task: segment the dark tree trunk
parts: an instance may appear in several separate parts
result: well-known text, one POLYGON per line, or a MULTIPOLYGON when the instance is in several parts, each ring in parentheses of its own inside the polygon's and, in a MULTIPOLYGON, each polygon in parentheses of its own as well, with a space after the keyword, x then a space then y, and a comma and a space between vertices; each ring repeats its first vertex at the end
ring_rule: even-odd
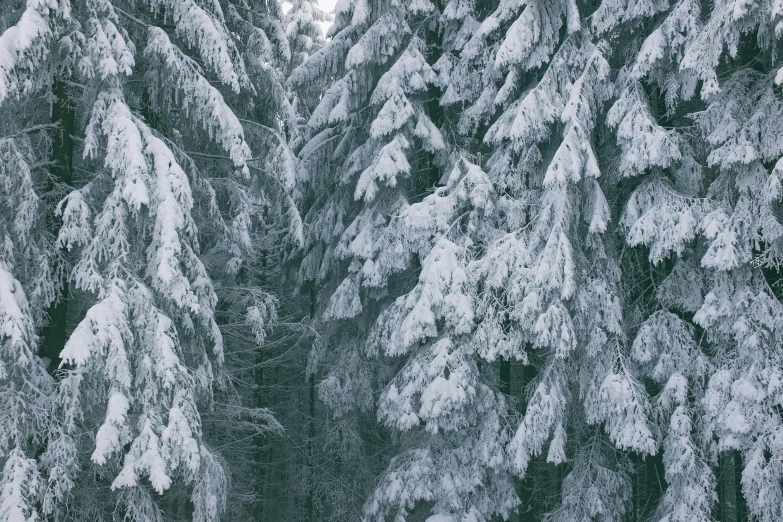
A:
POLYGON ((730 453, 724 454, 719 457, 718 478, 718 521, 723 522, 744 522, 748 520, 747 505, 742 490, 741 479, 743 466, 741 454, 735 451, 730 453))
MULTIPOLYGON (((69 89, 66 81, 60 78, 55 78, 53 92, 56 97, 52 110, 52 122, 59 124, 59 129, 52 144, 53 156, 56 165, 52 170, 47 190, 51 197, 59 200, 58 187, 62 185, 70 186, 72 182, 73 143, 72 136, 74 132, 75 120, 75 109, 69 101, 69 89)), ((42 330, 39 354, 43 358, 51 360, 50 369, 58 368, 60 361, 60 356, 67 338, 66 329, 69 291, 68 282, 65 277, 61 283, 61 299, 46 311, 50 321, 42 330)), ((60 219, 51 213, 48 224, 50 233, 57 237, 61 224, 60 219)))
MULTIPOLYGON (((311 373, 308 377, 309 396, 308 401, 308 431, 306 449, 308 463, 306 470, 307 478, 305 503, 307 522, 314 522, 314 479, 315 471, 313 463, 314 457, 314 448, 313 446, 316 434, 315 423, 316 410, 315 405, 316 396, 315 389, 315 376, 311 373)), ((316 310, 316 291, 314 283, 310 293, 310 320, 314 318, 316 310)))
MULTIPOLYGON (((540 518, 537 508, 543 499, 535 499, 536 482, 543 482, 548 482, 550 477, 541 477, 536 481, 531 467, 525 477, 519 485, 518 490, 521 503, 519 517, 519 522, 533 522, 540 518)), ((530 365, 525 365, 520 373, 520 393, 524 395, 527 387, 536 377, 536 371, 534 366, 530 365)), ((558 473, 558 469, 552 466, 552 473, 558 473)), ((529 352, 530 345, 527 345, 525 350, 529 352)), ((522 405, 523 409, 526 409, 526 405, 522 405)))
POLYGON ((500 391, 507 396, 511 394, 511 361, 506 359, 501 359, 500 362, 499 374, 500 384, 500 391))
POLYGON ((736 480, 735 460, 733 452, 719 456, 718 489, 720 522, 739 522, 737 515, 737 506, 738 484, 736 480))

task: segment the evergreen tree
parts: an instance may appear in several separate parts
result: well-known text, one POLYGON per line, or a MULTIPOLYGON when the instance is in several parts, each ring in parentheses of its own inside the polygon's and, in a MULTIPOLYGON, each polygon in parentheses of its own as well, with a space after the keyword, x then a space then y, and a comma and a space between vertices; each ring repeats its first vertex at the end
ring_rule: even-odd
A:
MULTIPOLYGON (((250 238, 260 219, 260 200, 267 200, 296 236, 299 222, 291 197, 294 171, 287 146, 270 124, 278 125, 285 110, 253 113, 255 105, 263 103, 257 84, 275 76, 255 61, 248 66, 217 2, 205 7, 194 1, 150 2, 136 6, 93 0, 72 10, 68 3, 30 1, 20 20, 2 35, 3 102, 6 106, 52 85, 54 49, 64 54, 62 76, 83 91, 76 110, 86 126, 72 187, 54 209, 62 221, 56 238, 33 240, 31 235, 47 212, 36 213, 34 154, 25 130, 3 140, 3 172, 23 172, 22 177, 6 177, 9 215, 3 260, 8 324, 4 353, 8 356, 8 414, 16 416, 4 445, 3 511, 9 517, 103 520, 108 517, 136 520, 191 519, 217 520, 226 507, 231 463, 214 452, 202 425, 217 401, 232 394, 225 361, 227 350, 216 314, 216 281, 233 279, 257 248, 250 238), (61 354, 63 370, 55 385, 34 352, 45 309, 58 298, 58 259, 52 259, 62 248, 73 253, 75 263, 69 277, 79 306, 68 318, 75 326, 61 354), (237 113, 266 132, 246 133, 237 113), (226 260, 214 268, 203 263, 206 254, 226 260), (243 112, 229 105, 244 98, 243 112), (206 145, 209 155, 189 151, 206 145), (24 278, 11 275, 25 265, 24 278), (158 26, 171 22, 171 35, 158 26), (184 43, 186 51, 171 40, 175 36, 184 43), (208 78, 215 78, 223 88, 217 89, 208 78), (193 129, 189 135, 175 129, 193 129)), ((275 317, 275 300, 255 286, 242 296, 222 297, 228 306, 244 306, 248 328, 261 343, 264 329, 275 317)), ((244 402, 223 413, 248 418, 255 434, 280 429, 269 412, 244 402)), ((282 89, 266 99, 266 110, 286 105, 282 89)), ((221 428, 209 434, 215 442, 232 435, 221 428)))
POLYGON ((401 291, 390 283, 392 274, 412 273, 416 249, 430 250, 431 229, 422 230, 419 238, 407 237, 391 216, 401 216, 414 208, 410 204, 442 175, 441 169, 449 164, 447 148, 425 105, 427 97, 436 87, 437 77, 427 62, 427 38, 433 38, 433 5, 423 1, 410 6, 358 2, 338 6, 330 41, 292 72, 290 82, 303 93, 317 91, 334 78, 309 120, 313 136, 299 153, 308 176, 304 183, 308 194, 306 250, 300 269, 300 281, 319 287, 324 303, 317 307, 316 324, 323 324, 321 339, 312 354, 311 369, 323 372, 318 395, 331 410, 322 428, 327 446, 340 449, 330 463, 352 484, 339 484, 345 493, 329 503, 329 509, 349 509, 339 519, 356 518, 378 465, 367 456, 376 447, 393 443, 385 433, 379 442, 372 430, 374 401, 390 370, 384 361, 381 372, 374 371, 371 360, 384 353, 365 341, 378 314, 378 304, 387 303, 401 291))
MULTIPOLYGON (((0 214, 0 231, 3 247, 0 256, 0 324, 0 458, 3 468, 0 478, 0 520, 37 520, 40 516, 40 504, 47 482, 35 458, 46 444, 46 433, 54 423, 51 404, 54 393, 54 381, 47 371, 47 361, 38 356, 40 328, 45 324, 47 307, 61 298, 60 278, 63 265, 47 226, 47 199, 44 193, 50 173, 45 151, 51 142, 53 127, 44 123, 46 114, 33 104, 25 103, 25 97, 46 85, 51 71, 50 59, 55 53, 55 40, 70 20, 69 3, 29 1, 14 25, 7 28, 0 37, 0 110, 3 122, 0 143, 0 173, 3 210, 0 214), (9 106, 14 102, 25 109, 16 114, 9 106)), ((3 15, 9 14, 4 5, 3 15)))

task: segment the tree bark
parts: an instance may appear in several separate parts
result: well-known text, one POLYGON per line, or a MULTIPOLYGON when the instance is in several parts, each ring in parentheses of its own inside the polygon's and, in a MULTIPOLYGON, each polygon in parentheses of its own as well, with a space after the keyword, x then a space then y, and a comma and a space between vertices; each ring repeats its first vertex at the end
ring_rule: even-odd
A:
MULTIPOLYGON (((306 448, 308 462, 307 463, 306 505, 306 516, 308 522, 314 522, 314 476, 315 472, 313 464, 314 455, 313 446, 316 434, 315 431, 315 400, 316 396, 315 389, 315 375, 311 373, 308 377, 309 396, 308 405, 308 434, 306 448)), ((310 294, 310 320, 314 318, 316 310, 316 294, 315 285, 313 284, 310 294)))
MULTIPOLYGON (((532 469, 529 469, 525 477, 518 486, 519 496, 521 503, 518 522, 533 522, 538 519, 537 507, 542 499, 536 499, 535 494, 536 482, 533 476, 532 469)), ((520 389, 523 395, 526 387, 536 378, 536 371, 534 366, 530 365, 526 365, 522 369, 520 377, 521 378, 520 389)), ((551 466, 552 470, 550 473, 558 473, 557 467, 551 466)), ((529 354, 530 345, 526 345, 526 350, 529 354)), ((522 407, 525 411, 527 405, 523 403, 522 407)), ((549 475, 544 481, 549 481, 549 475)))
MULTIPOLYGON (((69 90, 65 80, 55 76, 53 87, 53 92, 56 98, 52 108, 51 122, 59 124, 60 128, 52 144, 53 156, 56 165, 52 170, 47 188, 47 192, 57 199, 57 187, 63 184, 69 187, 72 183, 73 145, 72 136, 74 132, 75 122, 75 112, 73 107, 69 102, 69 90)), ((64 347, 67 338, 66 329, 69 293, 67 275, 61 282, 61 298, 46 311, 50 321, 42 330, 39 353, 42 358, 46 358, 51 361, 50 368, 55 369, 59 366, 61 353, 64 347)), ((49 232, 56 238, 62 222, 52 212, 48 217, 48 224, 49 232)))
POLYGON ((499 372, 500 386, 500 391, 508 397, 511 393, 511 361, 507 359, 501 359, 500 362, 499 372))
POLYGON ((738 488, 739 485, 736 480, 735 457, 734 452, 728 454, 724 454, 719 457, 718 489, 720 520, 722 522, 739 522, 737 506, 738 488))

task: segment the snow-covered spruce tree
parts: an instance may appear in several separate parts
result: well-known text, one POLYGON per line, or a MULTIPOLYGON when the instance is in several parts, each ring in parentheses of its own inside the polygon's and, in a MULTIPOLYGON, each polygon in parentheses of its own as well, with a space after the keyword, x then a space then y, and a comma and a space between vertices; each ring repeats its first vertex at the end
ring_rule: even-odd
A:
MULTIPOLYGON (((132 520, 177 519, 217 520, 226 507, 230 462, 210 451, 207 437, 245 439, 219 424, 207 435, 202 427, 215 400, 230 393, 231 385, 224 368, 226 351, 215 314, 218 298, 213 280, 236 278, 256 247, 250 241, 264 200, 278 219, 298 229, 290 193, 293 187, 293 159, 277 127, 285 100, 279 92, 261 96, 257 85, 271 75, 258 63, 247 64, 254 51, 241 49, 227 27, 222 6, 185 0, 132 3, 91 0, 70 10, 67 3, 31 1, 19 22, 0 38, 3 103, 51 84, 51 79, 37 70, 56 44, 79 69, 71 71, 83 94, 78 108, 86 126, 74 188, 56 208, 63 221, 56 243, 47 245, 50 255, 62 247, 73 252, 76 262, 71 275, 76 301, 90 309, 70 313, 77 324, 61 355, 64 367, 53 414, 38 408, 52 382, 34 355, 36 315, 56 297, 56 277, 35 272, 46 259, 35 258, 39 245, 27 237, 36 226, 30 148, 23 138, 3 140, 3 167, 24 173, 6 183, 9 213, 3 260, 9 309, 4 348, 9 392, 35 394, 22 402, 30 409, 19 412, 20 399, 9 393, 9 413, 15 416, 20 428, 8 438, 9 456, 3 481, 3 513, 11 517, 102 520, 112 516, 132 520), (24 453, 43 444, 47 445, 37 464, 24 453), (61 18, 69 33, 57 43, 54 26, 61 18), (215 267, 204 266, 201 251, 224 261, 215 267), (246 133, 236 113, 258 129, 246 133), (263 163, 253 163, 249 142, 263 163), (171 22, 172 35, 157 27, 171 22), (12 276, 24 262, 25 275, 12 276), (188 152, 197 146, 209 154, 188 152), (215 77, 222 90, 210 84, 215 77)), ((228 306, 244 306, 248 327, 261 340, 264 323, 274 318, 273 301, 250 282, 228 306)), ((220 408, 223 416, 246 416, 240 424, 256 434, 277 426, 266 411, 235 404, 220 408)))
MULTIPOLYGON (((550 199, 555 173, 590 172, 592 152, 606 165, 603 187, 625 207, 619 222, 630 246, 648 245, 650 263, 662 269, 649 280, 643 266, 620 274, 608 248, 593 261, 588 254, 596 246, 590 234, 607 227, 608 207, 594 204, 602 198, 585 194, 573 202, 583 205, 588 239, 565 236, 571 248, 560 257, 582 269, 582 284, 604 286, 599 294, 612 299, 601 306, 579 290, 580 278, 574 278, 580 308, 568 310, 574 330, 552 323, 521 324, 531 346, 544 345, 540 336, 568 331, 573 345, 587 347, 589 359, 577 359, 581 379, 561 379, 556 401, 540 387, 551 375, 546 366, 539 370, 539 384, 526 405, 525 423, 512 444, 521 472, 548 437, 557 442, 561 435, 545 424, 541 440, 529 438, 547 417, 535 406, 543 394, 549 409, 577 391, 583 397, 587 424, 603 421, 614 446, 651 454, 661 443, 668 486, 656 512, 664 520, 710 520, 714 510, 716 472, 733 482, 733 472, 719 463, 716 453, 740 450, 746 462, 742 480, 749 513, 764 520, 778 518, 779 473, 774 442, 780 420, 773 405, 777 399, 775 331, 770 322, 779 303, 767 285, 777 272, 776 161, 780 154, 774 129, 780 120, 779 100, 773 85, 776 69, 770 36, 777 11, 769 3, 758 9, 728 3, 716 5, 703 28, 700 3, 685 1, 670 4, 605 2, 580 24, 577 15, 590 7, 543 2, 527 3, 517 19, 518 6, 504 3, 477 28, 474 40, 458 44, 459 59, 444 54, 440 68, 449 80, 444 104, 467 102, 460 119, 460 131, 480 135, 490 125, 483 141, 494 148, 487 165, 490 179, 502 183, 504 198, 522 183, 528 192, 516 214, 524 240, 522 246, 501 251, 506 256, 525 254, 517 265, 529 270, 549 285, 568 279, 551 275, 557 260, 536 266, 537 225, 551 216, 552 201, 567 208, 568 194, 550 199), (580 144, 568 106, 584 86, 579 78, 587 69, 570 50, 598 45, 619 71, 607 92, 609 113, 597 112, 597 125, 606 124, 611 141, 596 135, 580 144), (624 301, 625 314, 644 323, 629 328, 637 337, 629 348, 616 297, 629 299, 643 283, 657 288, 635 296, 647 302, 639 312, 631 301, 624 301), (616 336, 619 348, 613 368, 594 351, 607 332, 616 336), (697 89, 707 108, 695 114, 701 133, 694 133, 682 116, 700 109, 694 98, 697 89), (738 383, 750 382, 765 392, 754 396, 752 411, 738 383), (653 410, 637 378, 650 378, 650 392, 662 391, 653 410), (710 362, 694 338, 694 326, 706 329, 710 362), (486 89, 480 90, 470 72, 474 64, 483 64, 486 89), (616 312, 609 322, 584 319, 594 309, 616 312), (565 139, 556 150, 551 138, 559 122, 566 123, 565 139), (558 84, 552 82, 560 58, 566 59, 558 84), (562 169, 562 152, 569 152, 571 169, 562 169), (666 130, 658 120, 667 120, 676 130, 666 130), (547 171, 534 177, 542 159, 547 171), (522 98, 512 103, 509 97, 521 91, 522 98), (743 410, 741 419, 726 412, 743 410), (603 267, 593 276, 587 267, 603 267), (707 242, 692 243, 701 233, 707 242), (754 350, 742 343, 751 337, 754 350), (722 68, 728 78, 719 83, 722 68), (626 186, 632 195, 624 202, 626 186)), ((629 497, 628 478, 619 477, 621 487, 575 493, 572 486, 586 487, 590 481, 572 479, 585 468, 580 463, 591 445, 579 442, 569 476, 563 481, 562 506, 551 515, 569 520, 595 516, 618 517, 625 509, 617 495, 629 497)), ((552 306, 551 301, 539 309, 543 291, 527 283, 505 308, 523 306, 524 314, 510 314, 511 322, 552 306)), ((725 497, 718 506, 723 520, 741 518, 739 503, 725 497)), ((487 271, 505 278, 511 262, 487 271)), ((596 103, 579 104, 577 114, 595 110, 596 103)), ((573 437, 582 421, 573 422, 564 432, 573 437)), ((590 89, 600 88, 601 80, 591 79, 590 89)), ((515 284, 500 284, 500 289, 516 288, 515 284)), ((477 26, 464 14, 465 25, 477 26)))
POLYGON ((607 115, 607 124, 616 148, 607 143, 607 153, 616 169, 613 176, 623 209, 618 221, 629 247, 648 246, 646 254, 637 255, 638 249, 628 250, 622 269, 627 278, 626 313, 636 327, 631 355, 648 381, 648 391, 658 394, 654 407, 655 432, 659 434, 666 487, 652 514, 659 520, 712 520, 716 497, 715 469, 710 467, 707 452, 697 434, 702 422, 701 407, 705 380, 712 368, 703 346, 697 342, 695 327, 689 320, 698 307, 702 289, 693 274, 693 260, 672 260, 694 255, 690 243, 696 236, 699 217, 704 207, 697 197, 702 177, 702 160, 697 154, 703 147, 688 129, 682 115, 697 108, 685 100, 692 97, 696 82, 695 75, 677 68, 689 42, 700 29, 700 6, 698 2, 683 1, 649 6, 645 10, 603 11, 595 29, 603 34, 634 43, 626 51, 615 82, 616 99, 607 115))
MULTIPOLYGON (((284 71, 288 77, 310 56, 322 48, 325 43, 323 28, 321 24, 331 20, 330 15, 321 10, 315 1, 309 0, 296 0, 291 5, 283 20, 285 31, 291 51, 291 59, 284 71)), ((297 131, 291 133, 290 144, 293 150, 298 151, 308 141, 309 133, 308 122, 313 110, 319 103, 321 92, 313 89, 303 90, 294 88, 291 82, 286 82, 292 104, 293 113, 297 119, 297 131)))
POLYGON ((687 50, 681 66, 701 76, 701 97, 706 100, 706 108, 695 117, 707 146, 706 164, 713 176, 705 193, 710 204, 698 226, 707 240, 699 263, 706 269, 703 301, 693 320, 704 329, 715 353, 716 371, 711 375, 704 400, 706 437, 710 437, 710 450, 720 452, 738 451, 742 456, 742 491, 750 515, 759 521, 783 518, 783 465, 783 423, 778 410, 783 399, 778 376, 782 373, 779 322, 782 307, 778 287, 782 230, 779 211, 782 143, 778 131, 783 123, 783 108, 775 74, 782 65, 768 36, 780 15, 780 8, 763 4, 757 9, 745 10, 718 4, 704 28, 687 50), (744 65, 719 82, 719 92, 710 92, 710 69, 719 77, 718 57, 724 44, 731 59, 744 65), (702 66, 712 60, 712 67, 702 66))
MULTIPOLYGON (((336 448, 337 460, 323 458, 344 484, 328 484, 334 492, 324 513, 338 518, 357 517, 378 469, 378 461, 366 455, 400 443, 396 430, 418 426, 418 422, 403 422, 393 391, 413 378, 422 384, 408 400, 417 402, 427 382, 445 371, 443 357, 454 350, 455 364, 464 365, 480 396, 465 398, 471 404, 484 400, 490 410, 496 395, 478 384, 472 362, 463 358, 447 338, 429 340, 420 332, 418 341, 392 342, 384 346, 372 340, 381 336, 384 321, 402 320, 387 314, 374 328, 380 312, 432 265, 432 278, 451 267, 433 260, 424 261, 445 231, 452 209, 430 208, 435 202, 415 204, 445 173, 447 178, 451 161, 444 142, 426 106, 436 90, 438 77, 427 63, 438 15, 432 3, 422 2, 411 4, 351 2, 338 6, 330 41, 293 72, 290 81, 302 91, 325 89, 324 96, 309 120, 314 135, 299 154, 308 175, 306 183, 306 252, 300 268, 300 281, 319 290, 316 319, 321 337, 312 355, 311 369, 323 375, 317 391, 330 410, 320 429, 326 448, 336 448), (382 405, 377 415, 393 432, 380 431, 374 426, 375 402, 380 392, 382 405), (421 363, 434 364, 432 376, 417 375, 421 363)), ((432 411, 431 441, 422 441, 420 446, 402 442, 401 450, 365 511, 367 518, 378 519, 401 508, 403 514, 419 499, 438 500, 450 505, 463 502, 457 497, 473 488, 468 483, 484 476, 489 453, 463 476, 454 476, 461 484, 456 489, 438 485, 436 477, 455 459, 467 465, 473 455, 459 452, 459 436, 441 445, 440 432, 470 425, 473 438, 482 428, 500 430, 500 423, 483 425, 460 405, 449 420, 447 412, 439 428, 438 411, 432 411), (395 476, 406 483, 404 489, 394 494, 395 476), (420 487, 412 479, 419 468, 424 474, 420 487)), ((487 486, 470 498, 491 510, 493 482, 488 474, 487 486)), ((456 261, 457 254, 444 244, 446 259, 456 261)), ((435 199, 457 203, 457 197, 438 194, 435 199)), ((463 177, 459 168, 454 180, 454 191, 463 177)), ((415 432, 404 436, 415 441, 415 432)), ((455 293, 462 283, 455 281, 455 293)))
POLYGON ((325 41, 322 27, 320 23, 328 22, 329 16, 316 3, 310 0, 295 0, 284 16, 285 31, 291 53, 290 65, 292 70, 296 68, 310 56, 324 45, 325 41))
POLYGON ((0 520, 37 520, 42 518, 41 503, 46 485, 37 457, 46 443, 46 436, 53 422, 51 405, 54 394, 54 381, 46 370, 46 363, 38 355, 40 327, 46 323, 46 309, 60 298, 60 271, 62 266, 45 218, 51 213, 45 193, 52 173, 47 155, 55 128, 47 123, 49 105, 30 100, 30 95, 50 83, 57 52, 56 41, 70 20, 69 2, 29 1, 14 12, 14 5, 2 5, 0 13, 9 25, 0 36, 0 171, 0 242, 0 439, 0 520))
MULTIPOLYGON (((66 197, 59 209, 64 220, 58 241, 69 249, 83 247, 71 276, 77 289, 97 293, 97 301, 79 322, 61 354, 64 363, 71 365, 60 384, 60 404, 65 425, 47 450, 46 459, 61 471, 50 475, 50 490, 59 502, 74 494, 75 517, 96 516, 107 501, 80 480, 77 470, 94 465, 116 495, 117 509, 130 519, 162 519, 161 511, 140 479, 148 479, 158 495, 169 489, 178 475, 193 485, 194 514, 200 519, 214 519, 222 509, 227 487, 223 466, 202 441, 197 399, 209 394, 216 370, 223 362, 222 338, 213 316, 217 297, 198 255, 197 230, 191 214, 193 199, 188 178, 171 149, 128 105, 122 77, 132 75, 136 50, 109 2, 90 2, 86 7, 85 53, 80 66, 95 92, 84 142, 85 158, 101 158, 103 166, 66 197), (77 435, 86 427, 89 431, 99 416, 105 417, 92 442, 77 435), (78 461, 82 444, 93 446, 90 464, 78 461)), ((162 30, 150 27, 148 53, 168 54, 168 63, 187 74, 185 61, 162 30)), ((234 136, 219 136, 231 148, 237 164, 245 167, 250 153, 238 127, 233 128, 234 136)), ((199 77, 192 73, 192 78, 183 78, 180 85, 194 93, 199 77)), ((203 98, 211 94, 202 87, 203 98)))
MULTIPOLYGON (((643 139, 652 145, 655 133, 668 138, 656 151, 664 151, 673 167, 667 170, 663 154, 651 163, 665 170, 651 169, 628 200, 623 217, 629 245, 646 244, 651 264, 665 265, 667 256, 674 259, 656 294, 662 310, 649 318, 638 334, 659 340, 645 359, 661 358, 659 375, 686 401, 673 414, 671 436, 680 437, 681 443, 664 447, 669 487, 660 511, 672 520, 709 520, 716 484, 704 462, 719 476, 717 515, 724 520, 740 520, 744 515, 759 520, 779 520, 781 491, 779 391, 780 353, 777 320, 781 310, 778 292, 780 235, 778 163, 782 152, 778 130, 783 122, 776 75, 781 65, 776 53, 780 7, 767 1, 744 5, 718 1, 711 10, 697 2, 679 2, 671 7, 662 5, 662 23, 645 38, 627 74, 630 88, 643 105, 647 98, 666 108, 663 117, 677 124, 673 133, 633 124, 631 118, 620 115, 629 157, 650 161, 652 149, 639 147, 643 139), (661 320, 683 322, 664 310, 669 310, 704 331, 703 339, 709 358, 708 372, 694 359, 672 354, 671 334, 663 332, 661 320), (687 450, 691 443, 682 429, 683 422, 692 423, 699 427, 696 450, 687 450), (688 111, 696 125, 696 133, 676 117, 688 111), (655 85, 661 94, 646 95, 639 82, 655 85), (741 469, 741 485, 733 471, 741 469), (708 498, 710 502, 693 502, 693 498, 708 498)), ((686 346, 693 343, 683 326, 676 327, 686 346)))
POLYGON ((393 218, 382 239, 390 251, 395 244, 407 245, 422 259, 417 285, 385 309, 377 320, 367 344, 367 351, 393 357, 408 356, 404 363, 380 394, 377 416, 383 424, 402 433, 397 451, 365 509, 367 520, 386 520, 391 514, 403 519, 422 501, 430 503, 432 512, 451 514, 459 519, 486 520, 497 514, 506 519, 519 502, 514 490, 505 449, 510 437, 506 400, 482 371, 480 356, 483 341, 471 336, 476 325, 476 300, 467 274, 476 268, 470 264, 472 247, 486 232, 483 221, 494 214, 496 197, 490 180, 481 169, 463 158, 456 162, 445 185, 420 202, 410 205, 393 218))
POLYGON ((611 214, 606 194, 612 195, 613 178, 600 163, 603 141, 600 134, 615 88, 609 60, 615 59, 615 41, 603 38, 595 25, 606 8, 565 2, 503 2, 479 24, 467 18, 471 35, 456 55, 443 56, 440 67, 449 85, 440 103, 459 109, 458 132, 476 138, 478 151, 487 153, 487 174, 498 196, 497 211, 478 258, 471 264, 477 303, 474 337, 478 355, 490 361, 500 357, 527 362, 536 376, 523 395, 520 423, 508 447, 514 471, 523 478, 545 448, 548 464, 566 463, 563 483, 541 469, 532 478, 534 488, 560 489, 560 503, 547 517, 558 520, 620 519, 625 515, 632 490, 626 454, 655 454, 658 444, 649 418, 652 408, 632 357, 623 310, 623 287, 617 247, 610 233, 611 214), (476 64, 483 64, 484 72, 480 85, 468 77, 476 64))
POLYGON ((649 261, 635 249, 624 249, 621 264, 623 279, 625 320, 633 340, 631 355, 640 377, 644 377, 649 395, 659 394, 653 403, 651 424, 663 461, 641 462, 637 459, 632 477, 634 488, 631 516, 638 518, 651 516, 666 520, 709 520, 714 504, 714 477, 691 431, 698 421, 695 408, 703 391, 703 381, 709 367, 694 337, 694 328, 659 303, 656 288, 665 269, 660 263, 673 251, 682 252, 693 237, 687 228, 693 206, 678 190, 691 195, 698 184, 700 167, 684 136, 663 127, 659 120, 664 113, 675 119, 674 110, 667 111, 689 85, 687 75, 670 74, 654 61, 664 55, 662 50, 656 51, 657 58, 645 62, 645 36, 655 39, 665 33, 667 62, 679 63, 685 40, 695 31, 698 8, 691 2, 678 2, 671 6, 653 4, 638 8, 603 4, 593 16, 593 29, 602 37, 632 44, 617 50, 612 61, 618 72, 614 78, 615 95, 607 114, 602 156, 614 188, 613 208, 628 206, 616 219, 631 246, 641 244, 633 237, 658 222, 671 223, 677 227, 657 237, 649 250, 649 261), (668 488, 650 482, 649 467, 666 477, 668 488), (649 102, 647 92, 657 90, 655 101, 649 102))
POLYGON ((54 250, 51 236, 46 229, 39 192, 43 184, 41 168, 35 166, 36 158, 30 139, 25 134, 0 139, 0 174, 2 181, 2 211, 0 215, 0 228, 3 244, 0 259, 0 422, 0 461, 3 467, 0 483, 0 520, 25 520, 40 517, 39 503, 46 484, 35 458, 45 443, 45 436, 51 423, 51 402, 54 391, 54 381, 47 372, 45 363, 37 355, 38 342, 37 327, 42 325, 45 308, 57 298, 56 274, 49 268, 54 250))
POLYGON ((783 64, 778 57, 783 9, 778 1, 620 0, 342 2, 326 45, 317 35, 318 9, 297 1, 285 17, 277 2, 182 0, 28 0, 0 5, 0 236, 0 520, 216 520, 224 510, 232 518, 365 520, 486 520, 529 516, 551 520, 783 520, 780 245, 783 64), (289 239, 302 238, 294 201, 308 213, 295 293, 287 285, 289 239), (263 437, 280 426, 263 406, 285 407, 286 443, 271 444, 263 437), (266 335, 281 314, 313 320, 266 335), (62 353, 52 353, 58 332, 73 332, 62 353), (40 349, 62 367, 52 378, 40 349))

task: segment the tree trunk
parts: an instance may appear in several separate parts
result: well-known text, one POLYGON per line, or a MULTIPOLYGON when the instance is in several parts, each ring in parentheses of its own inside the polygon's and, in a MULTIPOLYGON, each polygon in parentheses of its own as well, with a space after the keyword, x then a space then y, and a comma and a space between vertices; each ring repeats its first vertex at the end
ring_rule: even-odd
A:
MULTIPOLYGON (((63 79, 56 77, 53 86, 53 92, 56 98, 52 108, 52 122, 59 124, 60 128, 52 144, 53 156, 56 165, 52 170, 47 192, 59 201, 58 186, 62 184, 70 186, 72 181, 73 141, 71 137, 74 133, 75 119, 74 109, 68 100, 69 92, 67 84, 63 79)), ((68 300, 69 296, 67 276, 61 282, 61 299, 50 307, 47 311, 49 322, 42 330, 39 354, 43 358, 51 360, 50 368, 55 369, 59 366, 61 353, 63 349, 67 338, 66 329, 68 300)), ((52 213, 49 217, 48 227, 51 234, 56 237, 61 225, 60 219, 52 213)))
MULTIPOLYGON (((273 454, 273 448, 263 435, 255 435, 254 440, 254 453, 253 458, 255 470, 255 483, 254 488, 259 500, 259 520, 268 520, 267 506, 269 502, 272 476, 271 470, 273 454)), ((265 352, 256 346, 254 378, 254 389, 253 398, 254 406, 261 408, 271 405, 276 404, 274 394, 276 379, 270 379, 269 372, 264 372, 265 352)), ((257 287, 266 289, 269 252, 268 254, 267 228, 268 206, 263 207, 263 222, 261 231, 260 272, 258 276, 257 287)), ((151 125, 154 115, 151 110, 151 106, 147 101, 149 97, 144 96, 144 105, 150 108, 149 116, 145 116, 151 125)), ((247 276, 247 285, 253 285, 252 277, 247 276)))
MULTIPOLYGON (((315 388, 315 375, 311 373, 308 377, 309 394, 308 407, 308 434, 306 448, 308 462, 306 472, 307 476, 306 491, 306 516, 308 522, 314 522, 314 476, 315 472, 313 464, 314 454, 313 447, 315 436, 315 413, 316 415, 315 402, 316 397, 315 388)), ((316 294, 315 285, 313 284, 310 294, 310 320, 314 318, 316 310, 316 294)))
POLYGON ((500 384, 500 391, 508 397, 511 393, 511 361, 507 359, 501 359, 500 362, 499 374, 500 384))
MULTIPOLYGON (((539 518, 536 507, 538 507, 542 499, 536 499, 534 494, 536 486, 536 482, 532 467, 518 486, 519 496, 521 503, 519 517, 519 522, 533 522, 539 518)), ((520 376, 521 381, 520 386, 521 394, 524 394, 526 387, 536 378, 536 368, 532 365, 527 365, 522 368, 520 376)), ((523 414, 526 409, 527 404, 521 404, 523 414)), ((554 474, 558 472, 557 468, 551 465, 554 474)), ((526 345, 526 350, 530 349, 530 345, 526 345)))
POLYGON ((718 489, 720 522, 739 522, 738 516, 737 504, 738 490, 739 484, 736 479, 736 466, 734 453, 724 454, 719 457, 718 489))

